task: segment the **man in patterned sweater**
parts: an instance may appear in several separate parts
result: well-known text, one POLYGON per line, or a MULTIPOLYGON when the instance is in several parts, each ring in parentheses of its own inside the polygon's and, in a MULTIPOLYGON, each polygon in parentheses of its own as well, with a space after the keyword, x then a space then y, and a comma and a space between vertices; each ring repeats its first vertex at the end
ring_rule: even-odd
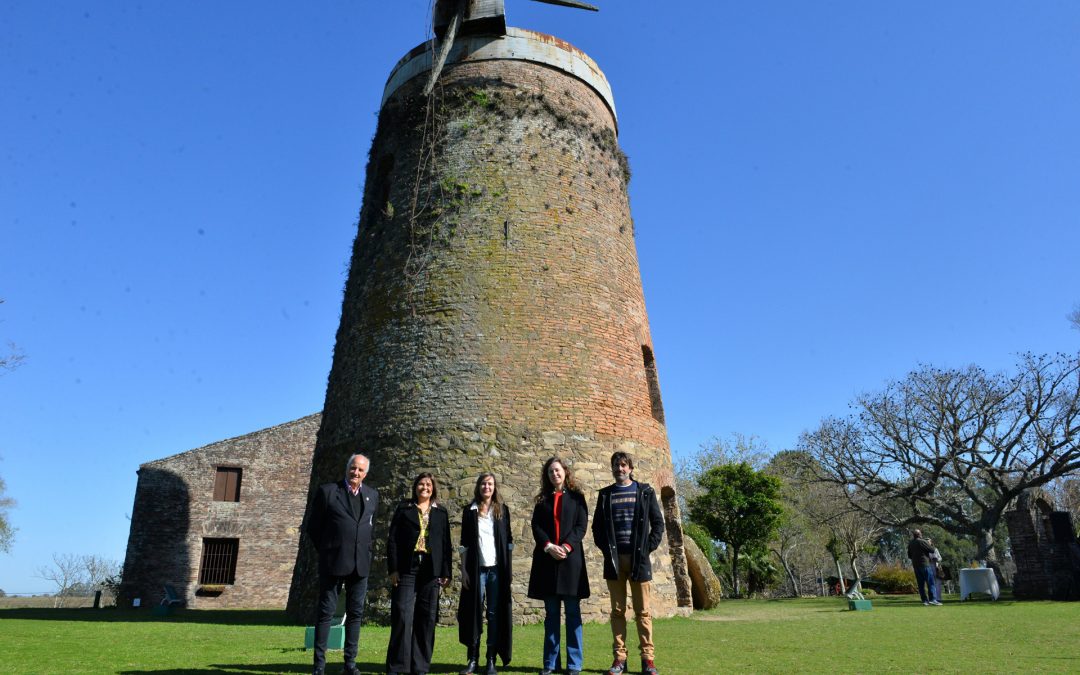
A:
POLYGON ((611 458, 611 468, 615 483, 600 490, 592 524, 593 541, 604 556, 604 575, 609 589, 611 608, 610 622, 613 635, 614 661, 609 671, 609 675, 620 675, 627 671, 626 624, 627 585, 628 581, 636 622, 642 666, 641 673, 656 675, 650 606, 652 573, 650 555, 660 544, 664 531, 664 520, 653 487, 633 480, 633 458, 626 452, 615 452, 611 458))

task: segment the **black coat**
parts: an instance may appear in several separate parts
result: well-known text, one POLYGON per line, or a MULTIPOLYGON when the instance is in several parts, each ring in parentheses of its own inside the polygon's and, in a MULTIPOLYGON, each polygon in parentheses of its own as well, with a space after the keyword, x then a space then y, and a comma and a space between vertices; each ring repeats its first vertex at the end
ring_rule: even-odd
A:
MULTIPOLYGON (((387 557, 388 573, 407 573, 410 569, 414 549, 420 533, 420 517, 416 504, 411 500, 406 500, 399 503, 391 519, 388 536, 387 557)), ((427 533, 427 548, 431 556, 433 573, 436 577, 449 579, 451 575, 452 549, 448 512, 441 504, 433 503, 430 509, 427 533)))
MULTIPOLYGON (((630 580, 637 582, 651 581, 652 577, 650 554, 658 548, 665 530, 664 519, 653 488, 649 484, 637 483, 637 496, 631 534, 632 554, 630 580)), ((617 546, 610 502, 614 484, 599 490, 592 526, 593 541, 603 554, 605 579, 618 579, 617 546)))
MULTIPOLYGON (((466 646, 479 645, 482 633, 483 615, 481 610, 479 576, 480 565, 478 523, 478 511, 470 505, 464 508, 462 515, 462 525, 460 542, 462 554, 462 588, 458 611, 459 641, 466 646), (467 579, 469 586, 468 590, 463 587, 467 579)), ((510 663, 512 652, 512 594, 511 590, 512 570, 512 550, 513 540, 509 510, 504 504, 501 518, 493 520, 496 557, 499 585, 499 604, 497 608, 497 651, 504 665, 510 663)))
POLYGON ((559 541, 555 540, 554 497, 553 493, 546 495, 534 508, 531 522, 535 544, 527 594, 530 598, 541 599, 555 595, 575 596, 580 599, 589 598, 590 591, 583 551, 583 540, 587 529, 588 511, 584 496, 579 493, 567 490, 562 497, 559 541), (572 550, 565 560, 556 560, 543 551, 548 542, 560 545, 564 543, 571 545, 572 550))
POLYGON ((347 576, 355 572, 359 577, 369 576, 372 553, 371 549, 373 526, 378 507, 378 492, 367 485, 362 484, 360 493, 363 497, 365 506, 362 514, 359 518, 353 513, 348 489, 344 481, 322 484, 316 491, 305 527, 305 532, 314 544, 318 552, 320 575, 347 576))

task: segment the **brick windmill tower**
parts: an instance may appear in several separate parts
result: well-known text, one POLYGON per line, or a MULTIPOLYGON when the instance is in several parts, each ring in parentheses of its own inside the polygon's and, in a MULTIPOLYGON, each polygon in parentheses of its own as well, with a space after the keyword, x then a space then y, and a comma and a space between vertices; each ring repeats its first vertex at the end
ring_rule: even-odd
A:
MULTIPOLYGON (((390 73, 367 168, 365 188, 310 485, 341 479, 346 458, 359 449, 372 459, 368 482, 378 488, 384 504, 381 543, 393 504, 406 495, 417 472, 433 471, 454 519, 470 499, 477 474, 492 470, 510 507, 516 541, 514 592, 517 616, 539 617, 542 608, 524 597, 533 546, 528 520, 544 460, 555 453, 570 463, 592 504, 594 491, 611 482, 608 457, 617 449, 632 452, 638 478, 657 486, 668 518, 668 539, 654 555, 656 616, 691 603, 673 482, 673 470, 640 276, 627 191, 630 170, 617 141, 617 119, 610 87, 597 65, 580 50, 554 37, 507 26, 502 0, 439 0, 434 13, 435 39, 410 51, 390 73)), ((288 608, 295 618, 310 617, 317 570, 313 547, 301 540, 288 608)), ((386 587, 376 570, 370 584, 369 609, 376 618, 388 610, 386 587)), ((606 597, 598 592, 581 609, 592 619, 606 616, 606 597)), ((590 578, 602 587, 601 558, 586 546, 590 578)), ((542 0, 554 4, 595 9, 578 2, 542 0)))

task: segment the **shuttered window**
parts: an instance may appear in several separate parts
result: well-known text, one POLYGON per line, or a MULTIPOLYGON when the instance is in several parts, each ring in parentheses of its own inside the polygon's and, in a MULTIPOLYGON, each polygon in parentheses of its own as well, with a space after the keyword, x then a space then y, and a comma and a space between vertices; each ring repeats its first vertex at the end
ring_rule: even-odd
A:
POLYGON ((226 539, 204 538, 202 556, 199 577, 199 584, 233 584, 235 580, 235 574, 239 539, 226 539))
POLYGON ((240 498, 240 487, 242 471, 240 468, 228 467, 218 467, 215 480, 213 501, 238 502, 240 498))

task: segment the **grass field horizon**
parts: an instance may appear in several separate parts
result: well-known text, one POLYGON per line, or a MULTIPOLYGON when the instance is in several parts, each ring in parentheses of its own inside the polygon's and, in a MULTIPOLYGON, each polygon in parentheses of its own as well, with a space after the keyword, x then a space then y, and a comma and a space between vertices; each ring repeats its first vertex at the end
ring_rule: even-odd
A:
MULTIPOLYGON (((718 608, 684 617, 654 620, 658 668, 665 675, 691 675, 719 670, 770 673, 809 672, 1080 672, 1080 603, 996 601, 978 600, 961 603, 948 595, 944 607, 924 607, 916 596, 875 596, 871 612, 849 612, 843 599, 726 600, 718 608)), ((0 610, 0 673, 106 673, 175 675, 180 673, 229 674, 310 673, 311 653, 302 649, 304 628, 292 624, 280 610, 182 610, 169 617, 154 617, 148 610, 23 608, 0 610)), ((513 661, 499 673, 535 673, 540 670, 541 625, 515 626, 513 661)), ((585 625, 585 673, 605 673, 611 662, 611 637, 607 624, 585 625)), ((358 665, 363 673, 382 673, 389 628, 365 625, 361 633, 358 665)), ((465 649, 458 643, 456 627, 438 628, 432 673, 457 673, 464 663, 465 649)), ((328 673, 340 671, 341 651, 328 653, 328 673)), ((636 642, 631 621, 631 672, 637 673, 636 642)))

